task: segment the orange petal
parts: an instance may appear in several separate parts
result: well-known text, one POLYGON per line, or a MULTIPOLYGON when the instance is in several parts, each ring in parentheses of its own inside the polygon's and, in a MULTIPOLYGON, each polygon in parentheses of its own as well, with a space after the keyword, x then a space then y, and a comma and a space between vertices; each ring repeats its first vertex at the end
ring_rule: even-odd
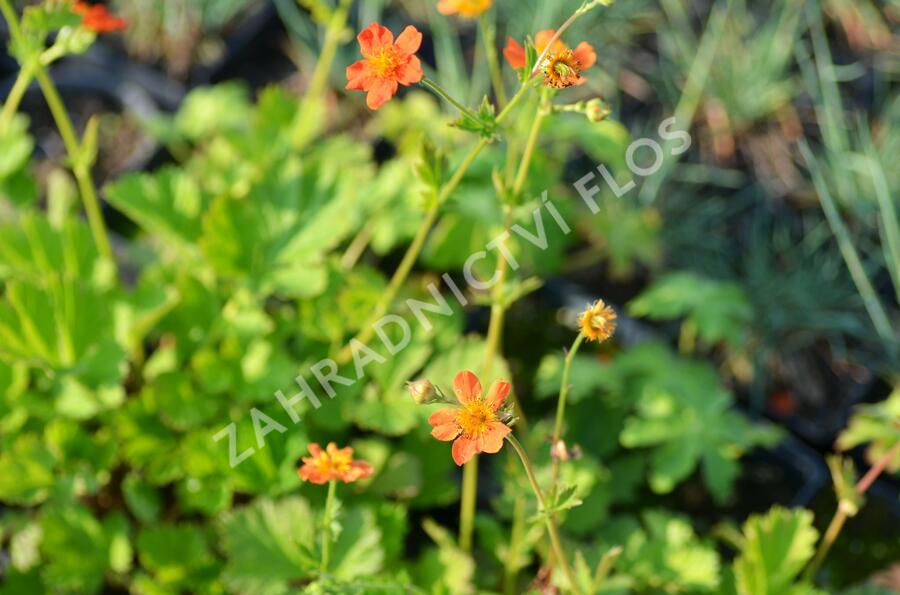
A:
POLYGON ((345 88, 349 90, 364 90, 366 81, 370 77, 368 63, 364 60, 360 60, 351 65, 346 68, 346 76, 348 80, 348 84, 345 88))
POLYGON ((353 461, 351 464, 349 469, 341 475, 340 479, 345 483, 349 483, 370 477, 373 472, 372 466, 363 461, 353 461))
POLYGON ((597 57, 596 52, 592 46, 586 42, 581 42, 575 49, 573 52, 574 56, 580 64, 582 70, 586 70, 595 64, 597 57))
POLYGON ((417 30, 413 25, 408 25, 398 37, 394 45, 401 51, 411 55, 418 51, 421 46, 423 34, 417 30))
POLYGON ((477 452, 477 445, 476 440, 461 436, 453 443, 452 450, 452 456, 454 461, 458 466, 462 466, 472 458, 477 452))
POLYGON ((504 439, 511 431, 509 427, 500 422, 494 422, 489 427, 485 433, 480 438, 480 451, 487 453, 496 453, 502 448, 504 439))
POLYGON ((517 70, 524 68, 526 64, 526 53, 524 47, 517 42, 512 37, 508 37, 507 44, 503 51, 504 56, 511 67, 517 70))
POLYGON ((400 84, 407 86, 421 81, 424 76, 419 59, 415 56, 411 56, 408 62, 397 70, 396 74, 397 80, 400 84))
POLYGON ((327 483, 328 479, 324 474, 321 474, 316 466, 312 464, 306 464, 298 470, 298 474, 301 479, 308 482, 321 485, 322 484, 327 483))
POLYGON ((436 411, 430 415, 428 422, 430 425, 435 426, 443 425, 449 423, 454 423, 458 413, 457 409, 451 408, 447 408, 436 411))
POLYGON ((384 47, 392 45, 394 40, 393 35, 390 30, 375 22, 373 22, 357 36, 362 55, 365 57, 369 57, 375 54, 384 47))
POLYGON ((453 384, 455 393, 459 401, 464 404, 478 399, 481 395, 482 387, 477 377, 471 371, 465 370, 460 372, 455 376, 453 384))
POLYGON ((457 4, 456 0, 440 0, 438 4, 437 9, 440 14, 448 16, 456 14, 457 10, 457 4))
MULTIPOLYGON (((536 33, 534 40, 535 48, 538 54, 542 53, 550 41, 556 33, 556 29, 549 29, 536 33)), ((559 41, 557 41, 555 45, 559 43, 559 41)))
POLYGON ((377 80, 369 87, 367 97, 367 105, 370 109, 375 110, 379 109, 382 105, 391 99, 396 92, 398 87, 397 81, 391 80, 377 80))
POLYGON ((511 387, 510 383, 503 381, 494 381, 491 385, 486 397, 485 398, 486 403, 495 411, 499 409, 503 404, 504 400, 508 394, 511 387))
POLYGON ((318 443, 310 443, 308 446, 308 450, 310 454, 314 457, 318 457, 322 452, 322 450, 318 443))
POLYGON ((434 426, 431 435, 435 438, 441 441, 449 441, 453 440, 459 436, 461 431, 458 425, 454 423, 450 423, 434 426))

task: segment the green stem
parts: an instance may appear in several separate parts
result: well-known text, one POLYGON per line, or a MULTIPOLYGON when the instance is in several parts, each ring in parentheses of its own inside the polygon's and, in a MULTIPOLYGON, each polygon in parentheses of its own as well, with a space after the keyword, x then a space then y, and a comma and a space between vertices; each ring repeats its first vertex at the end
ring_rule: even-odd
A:
POLYGON ((2 114, 0 114, 0 135, 7 131, 26 91, 33 78, 33 67, 27 64, 22 66, 3 106, 2 114))
POLYGON ((58 128, 72 165, 72 170, 79 188, 91 231, 100 254, 115 266, 115 262, 90 170, 90 165, 85 162, 81 155, 81 145, 63 102, 51 78, 42 66, 35 66, 35 76, 42 91, 58 128))
MULTIPOLYGON (((35 54, 29 62, 29 68, 39 84, 55 121, 65 146, 81 194, 91 231, 99 253, 115 267, 115 262, 90 172, 90 164, 84 163, 80 143, 63 102, 39 55, 35 54)), ((0 0, 0 10, 8 23, 11 38, 24 46, 25 42, 17 15, 8 0, 0 0)))
POLYGON ((542 91, 540 104, 534 117, 525 148, 513 186, 513 197, 518 199, 523 189, 534 153, 539 135, 542 123, 547 114, 547 106, 549 102, 549 95, 544 91, 542 91))
MULTIPOLYGON (((577 353, 585 338, 584 334, 580 332, 566 355, 564 365, 559 393, 554 429, 551 442, 554 454, 558 455, 557 446, 562 438, 562 434, 567 398, 570 389, 569 380, 571 365, 577 353)), ((558 479, 559 471, 559 456, 552 456, 552 487, 555 488, 558 479)))
POLYGON ((331 528, 333 521, 334 504, 337 484, 337 480, 329 480, 328 488, 323 519, 320 570, 320 574, 323 575, 327 573, 329 562, 331 545, 332 539, 331 528))
MULTIPOLYGON (((437 217, 439 208, 457 187, 478 155, 488 143, 487 139, 481 139, 473 148, 450 179, 443 187, 440 193, 429 209, 406 253, 391 279, 387 288, 370 316, 356 337, 361 343, 366 344, 372 337, 374 333, 374 324, 385 315, 399 290, 409 275, 424 245, 426 239, 437 217)), ((335 356, 335 361, 339 364, 347 363, 353 355, 349 343, 335 356)))
MULTIPOLYGON (((804 577, 808 580, 812 580, 840 533, 848 517, 850 508, 839 501, 837 510, 819 544, 815 556, 804 573, 804 577)), ((878 460, 858 482, 855 487, 855 492, 860 496, 864 495, 890 462, 894 458, 900 453, 900 440, 878 460)))
POLYGON ((512 595, 515 593, 516 581, 519 568, 518 562, 524 530, 525 520, 525 499, 518 495, 515 500, 512 525, 509 548, 504 564, 504 595, 512 595))
POLYGON ((483 12, 480 18, 480 22, 485 49, 487 59, 495 95, 498 105, 503 107, 507 102, 507 98, 504 85, 501 67, 496 49, 496 30, 494 25, 488 19, 487 12, 483 12))
POLYGON ((529 458, 523 447, 513 435, 509 433, 506 437, 520 459, 538 502, 539 512, 546 513, 546 523, 554 555, 561 565, 572 592, 579 595, 578 584, 564 551, 562 545, 555 519, 555 514, 547 512, 546 501, 537 480, 529 458))
POLYGON ((466 107, 436 82, 426 77, 419 81, 421 85, 427 88, 451 104, 464 115, 475 122, 479 122, 479 117, 468 108, 466 107))
POLYGON ((352 0, 340 0, 327 25, 323 45, 308 87, 300 106, 294 130, 293 141, 294 149, 300 149, 314 137, 308 132, 313 124, 311 120, 315 115, 317 103, 325 91, 330 73, 347 19, 352 0))
POLYGON ((465 552, 470 552, 472 547, 475 511, 477 499, 477 481, 479 457, 477 455, 464 465, 463 469, 462 490, 460 508, 459 547, 465 552))

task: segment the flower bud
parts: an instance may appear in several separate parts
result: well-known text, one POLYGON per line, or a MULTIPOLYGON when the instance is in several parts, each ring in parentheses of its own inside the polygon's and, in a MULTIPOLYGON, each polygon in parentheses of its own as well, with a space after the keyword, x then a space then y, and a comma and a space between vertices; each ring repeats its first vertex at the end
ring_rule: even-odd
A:
POLYGON ((419 405, 428 403, 432 401, 435 395, 435 389, 432 383, 426 379, 422 379, 406 383, 407 387, 414 400, 419 405))
POLYGON ((598 123, 604 121, 612 112, 611 108, 601 98, 595 98, 589 101, 588 101, 585 107, 585 115, 591 122, 598 123))

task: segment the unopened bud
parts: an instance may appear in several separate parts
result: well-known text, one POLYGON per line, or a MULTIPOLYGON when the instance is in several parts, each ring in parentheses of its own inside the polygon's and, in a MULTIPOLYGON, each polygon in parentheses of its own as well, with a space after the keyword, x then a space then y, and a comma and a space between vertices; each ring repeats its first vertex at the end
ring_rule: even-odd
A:
POLYGON ((585 115, 591 122, 598 123, 607 119, 612 112, 611 108, 601 98, 596 98, 587 102, 585 109, 585 115))
POLYGON ((421 379, 407 383, 407 388, 412 396, 414 401, 418 404, 425 404, 432 401, 435 395, 435 389, 433 384, 427 379, 421 379))

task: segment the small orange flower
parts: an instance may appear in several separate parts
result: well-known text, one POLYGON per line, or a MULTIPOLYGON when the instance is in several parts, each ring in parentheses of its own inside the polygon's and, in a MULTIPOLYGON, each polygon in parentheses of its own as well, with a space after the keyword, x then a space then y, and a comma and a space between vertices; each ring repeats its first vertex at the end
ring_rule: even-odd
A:
POLYGON ((511 388, 509 383, 502 381, 495 381, 491 386, 486 397, 482 398, 482 387, 477 377, 471 371, 461 371, 456 376, 453 383, 454 391, 461 406, 437 411, 431 415, 428 421, 433 428, 431 434, 440 441, 454 441, 452 448, 452 456, 457 465, 462 466, 479 452, 496 453, 501 449, 504 439, 512 430, 499 419, 498 412, 511 388))
POLYGON ((414 55, 420 47, 423 35, 413 26, 407 26, 395 41, 391 31, 374 22, 357 36, 363 59, 346 68, 348 83, 345 89, 367 91, 367 106, 375 111, 393 97, 397 92, 399 83, 406 86, 419 82, 424 76, 419 59, 414 55))
POLYGON ((97 33, 108 33, 124 29, 127 25, 127 21, 120 17, 115 16, 109 13, 105 5, 99 4, 92 5, 80 0, 77 0, 73 6, 73 11, 82 17, 82 23, 84 27, 97 33))
POLYGON ((582 334, 589 340, 593 340, 599 342, 605 341, 612 337, 616 329, 616 323, 617 315, 615 311, 605 303, 602 299, 599 299, 592 304, 580 315, 579 322, 582 334))
POLYGON ((302 480, 317 484, 325 484, 332 480, 340 480, 346 483, 351 483, 371 476, 373 472, 372 467, 366 462, 353 459, 353 451, 352 447, 338 448, 335 443, 331 441, 324 452, 317 443, 312 443, 307 447, 312 457, 302 457, 303 464, 298 471, 298 475, 302 480))
POLYGON ((444 15, 450 15, 459 14, 468 18, 479 16, 490 8, 492 4, 492 0, 440 0, 437 8, 440 13, 444 15))
MULTIPOLYGON (((596 61, 596 53, 593 47, 586 42, 582 42, 572 51, 561 39, 557 39, 551 46, 543 65, 546 75, 547 67, 555 58, 557 64, 562 62, 568 67, 578 71, 574 74, 577 78, 567 77, 567 80, 573 80, 572 84, 582 84, 586 80, 577 74, 591 67, 596 61)), ((526 67, 526 52, 524 47, 510 37, 503 52, 504 56, 511 67, 518 70, 526 67)), ((555 34, 555 30, 546 30, 538 33, 535 37, 535 48, 539 56, 542 54, 555 34)), ((551 84, 549 78, 547 84, 551 84)))

